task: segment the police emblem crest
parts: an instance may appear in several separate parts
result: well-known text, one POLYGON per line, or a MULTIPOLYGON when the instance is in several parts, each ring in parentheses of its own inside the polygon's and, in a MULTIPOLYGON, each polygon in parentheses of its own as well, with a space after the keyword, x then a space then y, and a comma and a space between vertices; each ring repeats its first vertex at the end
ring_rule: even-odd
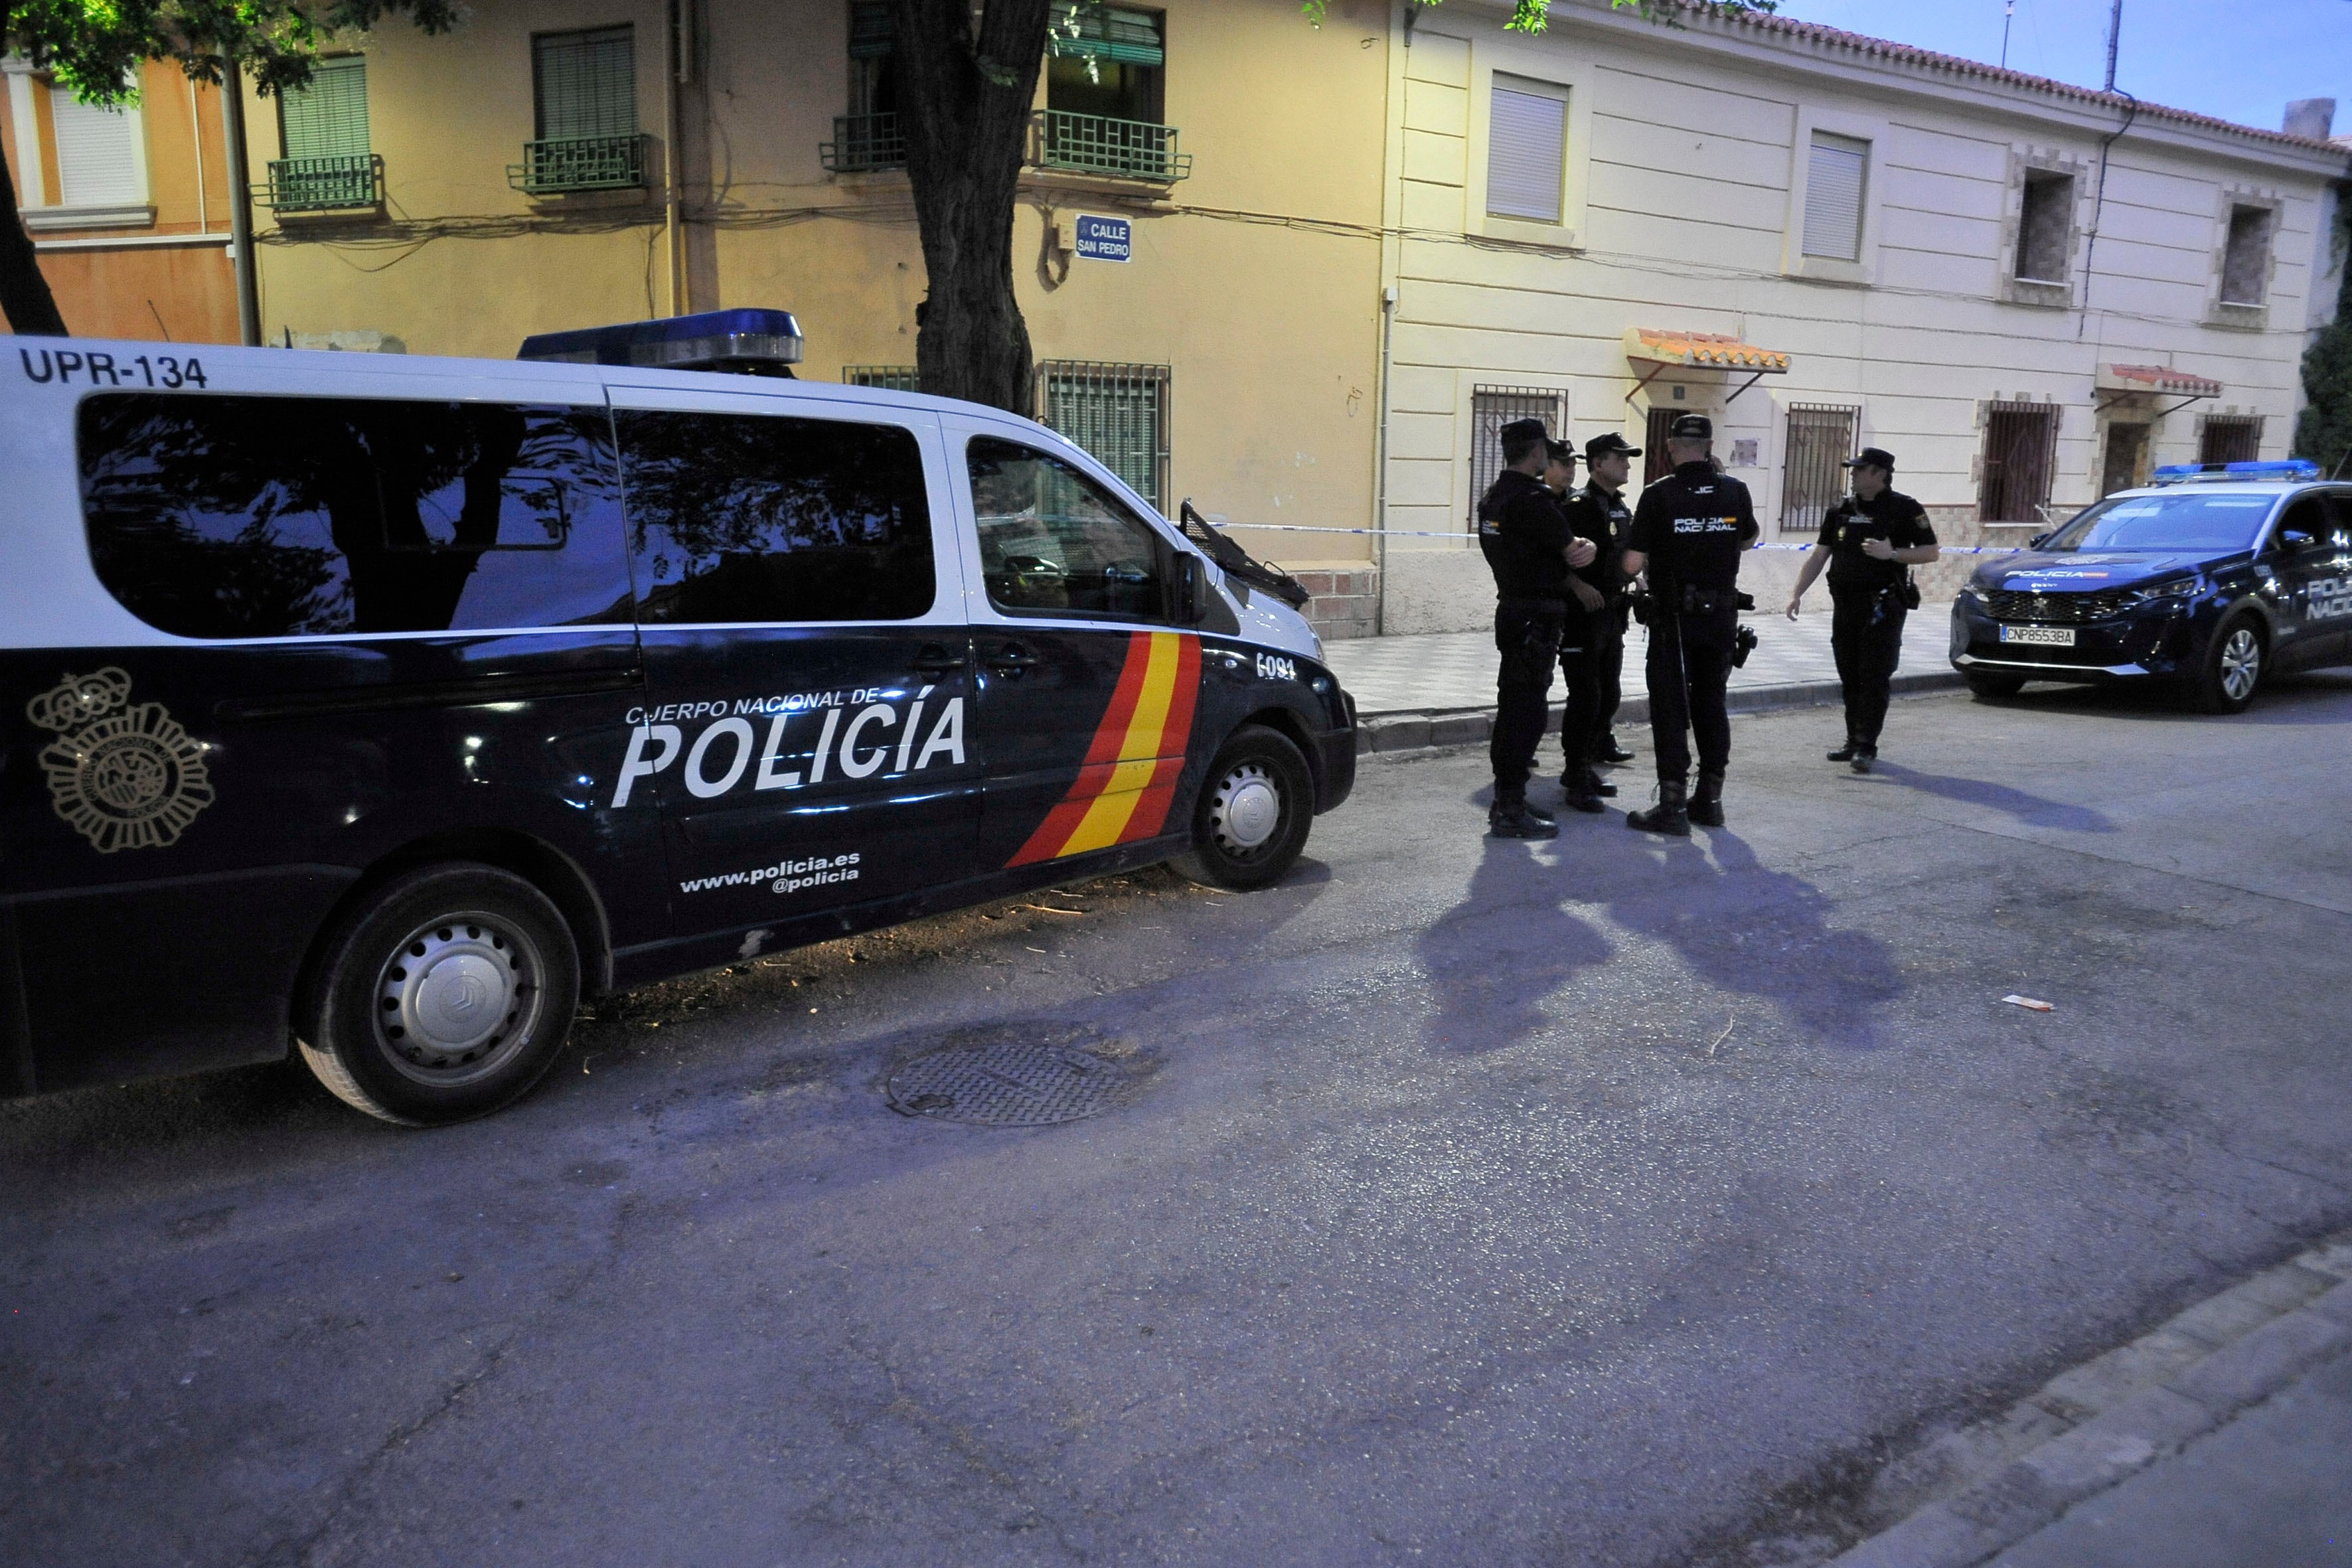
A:
POLYGON ((101 853, 171 846, 215 797, 201 746, 159 703, 129 704, 132 681, 125 670, 110 667, 88 675, 68 675, 59 685, 28 701, 26 714, 37 726, 60 732, 38 755, 57 814, 101 853))

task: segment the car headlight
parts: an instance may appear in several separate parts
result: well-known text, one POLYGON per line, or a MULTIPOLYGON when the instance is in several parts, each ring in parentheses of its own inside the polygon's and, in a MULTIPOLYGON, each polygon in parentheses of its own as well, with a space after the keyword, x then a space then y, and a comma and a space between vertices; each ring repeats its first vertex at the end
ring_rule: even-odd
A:
POLYGON ((1988 600, 1992 593, 1999 591, 1997 584, 1971 581, 1965 584, 1961 591, 1964 595, 1970 596, 1979 600, 1988 600))
POLYGON ((2197 578, 2190 576, 2144 585, 2131 591, 2125 602, 2126 607, 2136 608, 2151 605, 2160 601, 2184 597, 2193 593, 2200 585, 2197 578))

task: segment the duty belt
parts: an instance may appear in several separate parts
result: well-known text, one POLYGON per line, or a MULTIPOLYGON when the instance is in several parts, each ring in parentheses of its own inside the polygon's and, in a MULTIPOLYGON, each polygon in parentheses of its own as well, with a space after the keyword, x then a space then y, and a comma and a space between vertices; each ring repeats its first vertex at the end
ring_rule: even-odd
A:
POLYGON ((1498 600, 1498 607, 1504 610, 1566 613, 1567 604, 1565 597, 1538 597, 1500 596, 1498 600))

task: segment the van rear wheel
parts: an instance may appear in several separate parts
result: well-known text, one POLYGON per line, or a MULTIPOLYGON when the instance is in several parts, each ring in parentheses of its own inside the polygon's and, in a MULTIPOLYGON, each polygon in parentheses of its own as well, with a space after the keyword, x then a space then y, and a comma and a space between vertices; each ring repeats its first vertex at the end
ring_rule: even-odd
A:
POLYGON ((577 1007, 581 965, 572 932, 557 908, 532 883, 486 864, 450 864, 422 868, 396 878, 338 921, 329 934, 296 1024, 302 1058, 330 1090, 362 1111, 404 1125, 442 1124, 488 1114, 520 1098, 545 1073, 562 1048, 577 1007))
POLYGON ((1192 826, 1192 847, 1171 862, 1178 873, 1202 885, 1239 891, 1263 889, 1279 880, 1296 861, 1306 844, 1313 811, 1313 779, 1300 750, 1278 731, 1246 725, 1229 738, 1212 763, 1193 807, 1192 826))

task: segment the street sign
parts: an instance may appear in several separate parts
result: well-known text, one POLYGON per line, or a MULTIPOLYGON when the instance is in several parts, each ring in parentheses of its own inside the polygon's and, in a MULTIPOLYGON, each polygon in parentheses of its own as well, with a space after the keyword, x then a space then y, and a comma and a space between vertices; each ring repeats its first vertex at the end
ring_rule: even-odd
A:
POLYGON ((1077 216, 1076 254, 1077 258, 1126 263, 1131 259, 1131 224, 1129 218, 1081 215, 1077 216))

